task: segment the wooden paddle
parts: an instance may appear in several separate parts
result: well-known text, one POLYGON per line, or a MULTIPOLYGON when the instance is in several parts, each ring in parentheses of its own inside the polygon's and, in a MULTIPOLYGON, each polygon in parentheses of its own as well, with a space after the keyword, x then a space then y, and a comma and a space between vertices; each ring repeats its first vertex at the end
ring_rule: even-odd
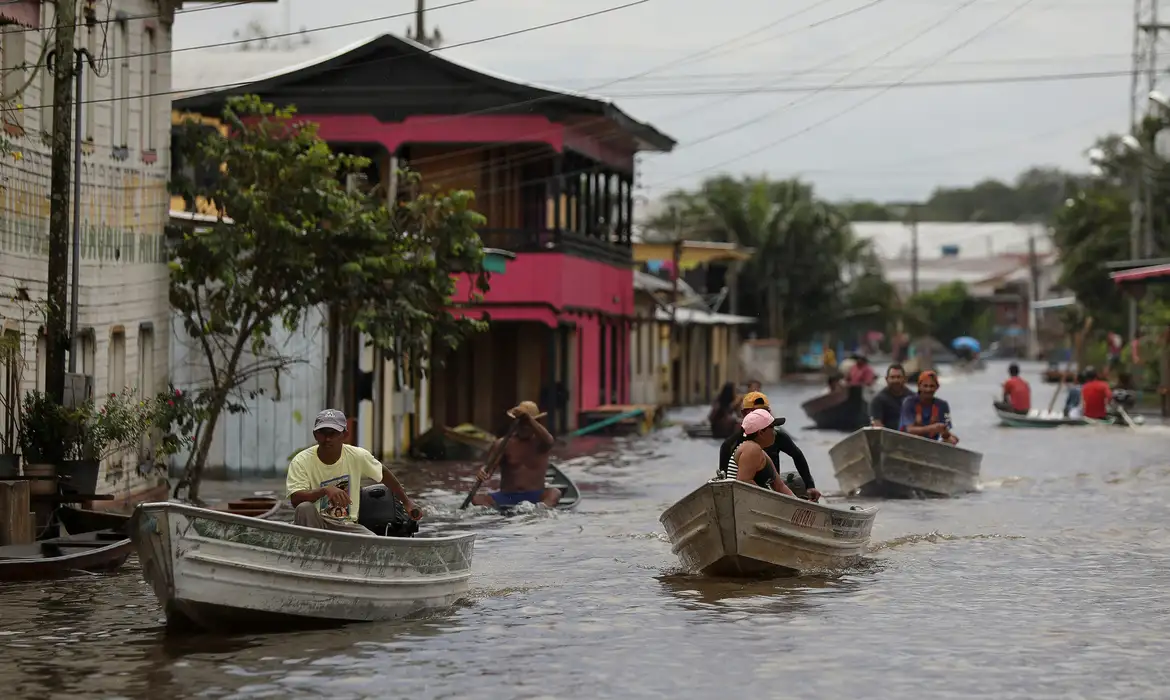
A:
MULTIPOLYGON (((500 443, 489 454, 487 460, 485 460, 485 471, 488 478, 492 476, 500 460, 504 454, 508 443, 519 428, 522 421, 518 418, 514 418, 512 424, 500 443)), ((475 483, 460 507, 460 510, 465 510, 470 505, 476 494, 485 481, 477 478, 475 483)))

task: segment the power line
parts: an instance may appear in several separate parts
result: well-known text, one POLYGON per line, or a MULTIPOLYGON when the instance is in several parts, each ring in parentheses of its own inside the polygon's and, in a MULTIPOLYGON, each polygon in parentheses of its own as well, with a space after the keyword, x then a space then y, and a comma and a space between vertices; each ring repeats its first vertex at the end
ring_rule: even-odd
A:
MULTIPOLYGON (((853 15, 882 3, 887 0, 870 0, 863 5, 846 10, 808 25, 785 32, 773 37, 771 36, 763 37, 755 41, 733 47, 731 51, 738 51, 758 45, 767 41, 777 41, 802 31, 819 27, 853 15)), ((718 52, 711 55, 719 55, 726 52, 718 52)))
MULTIPOLYGON (((236 2, 224 2, 206 6, 187 9, 180 9, 165 13, 155 13, 126 16, 120 19, 116 18, 112 20, 108 18, 103 21, 98 21, 97 24, 108 24, 112 22, 131 21, 135 20, 165 18, 176 15, 213 10, 225 9, 238 6, 255 4, 255 0, 240 0, 236 2)), ((45 31, 45 27, 30 28, 26 27, 7 30, 10 34, 45 31)), ((75 29, 89 26, 83 21, 71 26, 75 29)), ((13 0, 18 3, 24 0, 13 0)))
MULTIPOLYGON (((424 55, 460 47, 478 44, 567 24, 651 2, 651 0, 634 0, 627 3, 572 17, 477 39, 421 50, 424 55)), ((114 102, 160 96, 169 96, 179 94, 207 92, 227 89, 249 85, 256 81, 252 79, 202 87, 142 94, 124 97, 115 97, 84 101, 82 104, 114 102)), ((414 56, 391 56, 348 64, 343 68, 350 68, 357 65, 379 64, 414 58, 414 56)), ((460 0, 442 7, 478 1, 479 0, 460 0)), ((29 109, 37 109, 49 106, 44 104, 25 107, 29 109)), ((530 101, 513 103, 512 106, 525 104, 530 101)))
POLYGON ((686 146, 694 146, 742 129, 760 122, 778 113, 814 97, 841 83, 879 61, 889 57, 949 21, 960 12, 976 2, 978 0, 965 0, 962 5, 944 15, 938 20, 868 63, 852 70, 822 89, 814 90, 799 98, 783 105, 726 128, 717 130, 695 140, 688 142, 686 146))
MULTIPOLYGON (((833 0, 819 0, 818 2, 792 13, 783 16, 756 30, 751 31, 694 53, 656 66, 631 76, 630 79, 644 76, 652 72, 690 61, 692 58, 711 55, 712 51, 722 46, 736 44, 744 38, 777 25, 782 22, 823 5, 833 0)), ((850 15, 877 4, 885 0, 873 0, 865 5, 829 17, 789 31, 784 36, 820 26, 850 15)), ((481 145, 451 153, 419 159, 416 164, 440 160, 445 160, 455 156, 472 155, 490 149, 492 145, 481 145)), ((706 104, 688 108, 676 114, 667 115, 667 119, 684 114, 691 115, 710 106, 726 104, 727 100, 716 100, 706 104)), ((620 79, 586 88, 587 93, 626 80, 620 79)), ((513 163, 537 162, 544 157, 538 154, 513 163)), ((823 66, 850 55, 857 51, 852 51, 817 65, 823 66)), ((535 98, 537 99, 511 104, 515 106, 539 102, 549 98, 535 98)), ((499 108, 490 108, 458 115, 474 114, 492 111, 499 108)), ((618 134, 608 137, 602 137, 603 142, 623 137, 618 134)), ((545 132, 539 132, 531 135, 538 136, 556 132, 556 128, 545 132)), ((590 170, 582 170, 575 174, 585 174, 590 170)), ((441 122, 443 118, 438 118, 435 122, 441 122)), ((575 173, 562 173, 562 175, 571 175, 575 173)), ((453 174, 459 174, 458 170, 453 174)))
MULTIPOLYGON (((112 56, 107 59, 113 61, 163 55, 170 55, 190 51, 228 47, 273 39, 296 37, 311 33, 334 30, 405 17, 414 17, 416 10, 407 11, 346 22, 275 34, 187 47, 166 49, 150 52, 134 53, 118 56, 112 56)), ((481 0, 458 0, 449 3, 428 8, 427 12, 470 4, 481 0)), ((651 1, 649 0, 640 0, 617 9, 651 1)), ((466 42, 455 46, 469 45, 466 42)))
MULTIPOLYGON (((818 122, 764 145, 721 162, 660 181, 650 186, 651 189, 685 177, 689 177, 731 164, 771 149, 829 123, 869 103, 887 93, 893 87, 889 86, 818 122)), ((1029 5, 1034 0, 1024 0, 1005 15, 938 57, 933 63, 924 66, 908 74, 900 83, 903 84, 932 66, 969 45, 1006 21, 1029 5)), ((967 0, 958 10, 964 9, 975 1, 967 0)), ((725 131, 719 135, 731 132, 725 131)))
POLYGON ((832 84, 820 86, 791 86, 771 88, 731 88, 725 89, 662 91, 619 93, 612 96, 624 99, 647 99, 667 97, 691 97, 707 95, 733 95, 779 93, 822 92, 830 91, 835 92, 860 91, 879 89, 921 88, 969 85, 982 85, 1089 80, 1118 77, 1129 77, 1132 73, 1128 70, 1001 76, 978 78, 932 80, 909 82, 904 81, 877 83, 832 84))
MULTIPOLYGON (((725 81, 730 79, 780 75, 786 77, 814 74, 838 75, 844 70, 821 70, 816 66, 808 68, 795 69, 788 71, 753 71, 698 73, 677 73, 646 78, 647 81, 671 82, 675 81, 688 82, 707 80, 725 81)), ((1030 57, 1020 57, 1001 59, 989 59, 974 61, 948 61, 945 65, 949 67, 1011 65, 1028 65, 1042 63, 1064 63, 1090 61, 1101 59, 1114 59, 1127 62, 1131 61, 1131 53, 1102 53, 1095 54, 1030 57)), ((544 84, 571 85, 574 81, 589 82, 612 78, 600 78, 563 77, 538 79, 536 81, 544 84)), ((923 63, 910 63, 908 64, 876 64, 869 66, 870 70, 878 71, 885 70, 893 71, 919 68, 923 63)), ((634 78, 615 79, 625 82, 634 78)))
MULTIPOLYGON (((661 70, 709 53, 718 48, 736 43, 743 38, 757 33, 822 5, 833 0, 819 0, 814 4, 783 16, 762 27, 729 39, 697 52, 650 68, 628 77, 632 79, 644 76, 654 71, 661 70)), ((432 53, 436 51, 474 44, 570 22, 622 9, 650 1, 648 0, 634 2, 572 18, 495 36, 428 49, 425 53, 432 53)), ((195 89, 173 90, 164 92, 124 97, 116 97, 93 100, 86 102, 108 102, 162 95, 170 95, 236 87, 251 84, 254 80, 195 89)), ((504 110, 563 97, 562 92, 550 96, 531 99, 444 117, 436 118, 434 122, 440 122, 445 118, 455 118, 504 110)), ((869 4, 816 22, 804 28, 820 26, 885 0, 872 0, 869 4)), ((347 64, 347 67, 372 63, 383 63, 412 57, 403 55, 402 57, 386 57, 347 64)), ((470 154, 490 148, 492 146, 479 146, 459 152, 470 154)), ((588 89, 596 89, 620 82, 624 79, 617 79, 588 89)), ((438 7, 433 9, 468 3, 476 0, 461 0, 461 1, 438 7)), ((439 159, 450 157, 454 154, 433 157, 439 159)), ((266 38, 279 38, 284 35, 274 35, 266 38)), ((255 41, 254 37, 247 41, 255 41)), ((39 106, 32 106, 33 110, 39 106)))

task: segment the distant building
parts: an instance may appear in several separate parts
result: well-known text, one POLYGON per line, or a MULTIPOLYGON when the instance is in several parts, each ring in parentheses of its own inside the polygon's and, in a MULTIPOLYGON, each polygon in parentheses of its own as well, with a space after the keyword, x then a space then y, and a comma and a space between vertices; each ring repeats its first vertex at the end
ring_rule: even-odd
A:
MULTIPOLYGON (((1007 223, 955 223, 923 222, 918 224, 917 290, 927 293, 952 282, 962 282, 972 295, 989 303, 992 309, 995 337, 1005 346, 1021 353, 1028 344, 1029 306, 1033 296, 1028 241, 1034 240, 1037 262, 1038 300, 1062 295, 1057 282, 1061 271, 1055 248, 1047 231, 1035 225, 1007 223)), ((909 225, 897 222, 853 222, 853 230, 858 237, 871 242, 880 260, 885 277, 904 299, 909 298, 915 283, 915 266, 912 254, 912 234, 909 225)), ((1047 314, 1043 323, 1060 323, 1054 315, 1047 314)))

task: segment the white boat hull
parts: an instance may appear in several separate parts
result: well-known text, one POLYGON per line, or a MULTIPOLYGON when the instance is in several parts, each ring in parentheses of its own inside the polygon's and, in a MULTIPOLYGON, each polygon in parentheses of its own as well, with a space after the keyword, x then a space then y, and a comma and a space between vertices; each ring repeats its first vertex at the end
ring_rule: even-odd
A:
POLYGON ((130 526, 146 581, 152 586, 171 624, 193 623, 198 627, 214 629, 247 625, 286 624, 296 625, 388 620, 452 605, 469 590, 474 534, 429 538, 393 538, 326 531, 224 513, 176 503, 151 503, 138 506, 130 526))
POLYGON ((836 477, 842 490, 847 493, 859 492, 865 495, 896 497, 923 495, 947 497, 978 490, 982 454, 956 446, 884 428, 863 428, 831 447, 830 454, 836 477))
POLYGON ((784 495, 738 480, 712 480, 667 509, 660 518, 672 545, 672 550, 689 570, 713 576, 747 576, 789 574, 803 571, 837 569, 852 565, 863 555, 868 544, 877 509, 823 505, 784 495))

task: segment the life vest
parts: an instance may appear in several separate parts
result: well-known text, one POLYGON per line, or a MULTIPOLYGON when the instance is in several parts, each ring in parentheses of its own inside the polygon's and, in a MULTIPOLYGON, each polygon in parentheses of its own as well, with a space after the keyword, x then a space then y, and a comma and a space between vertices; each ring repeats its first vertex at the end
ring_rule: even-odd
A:
POLYGON ((922 426, 932 424, 939 422, 939 409, 937 401, 932 401, 930 423, 923 423, 923 415, 921 400, 915 401, 915 411, 916 417, 915 422, 915 426, 922 426))

